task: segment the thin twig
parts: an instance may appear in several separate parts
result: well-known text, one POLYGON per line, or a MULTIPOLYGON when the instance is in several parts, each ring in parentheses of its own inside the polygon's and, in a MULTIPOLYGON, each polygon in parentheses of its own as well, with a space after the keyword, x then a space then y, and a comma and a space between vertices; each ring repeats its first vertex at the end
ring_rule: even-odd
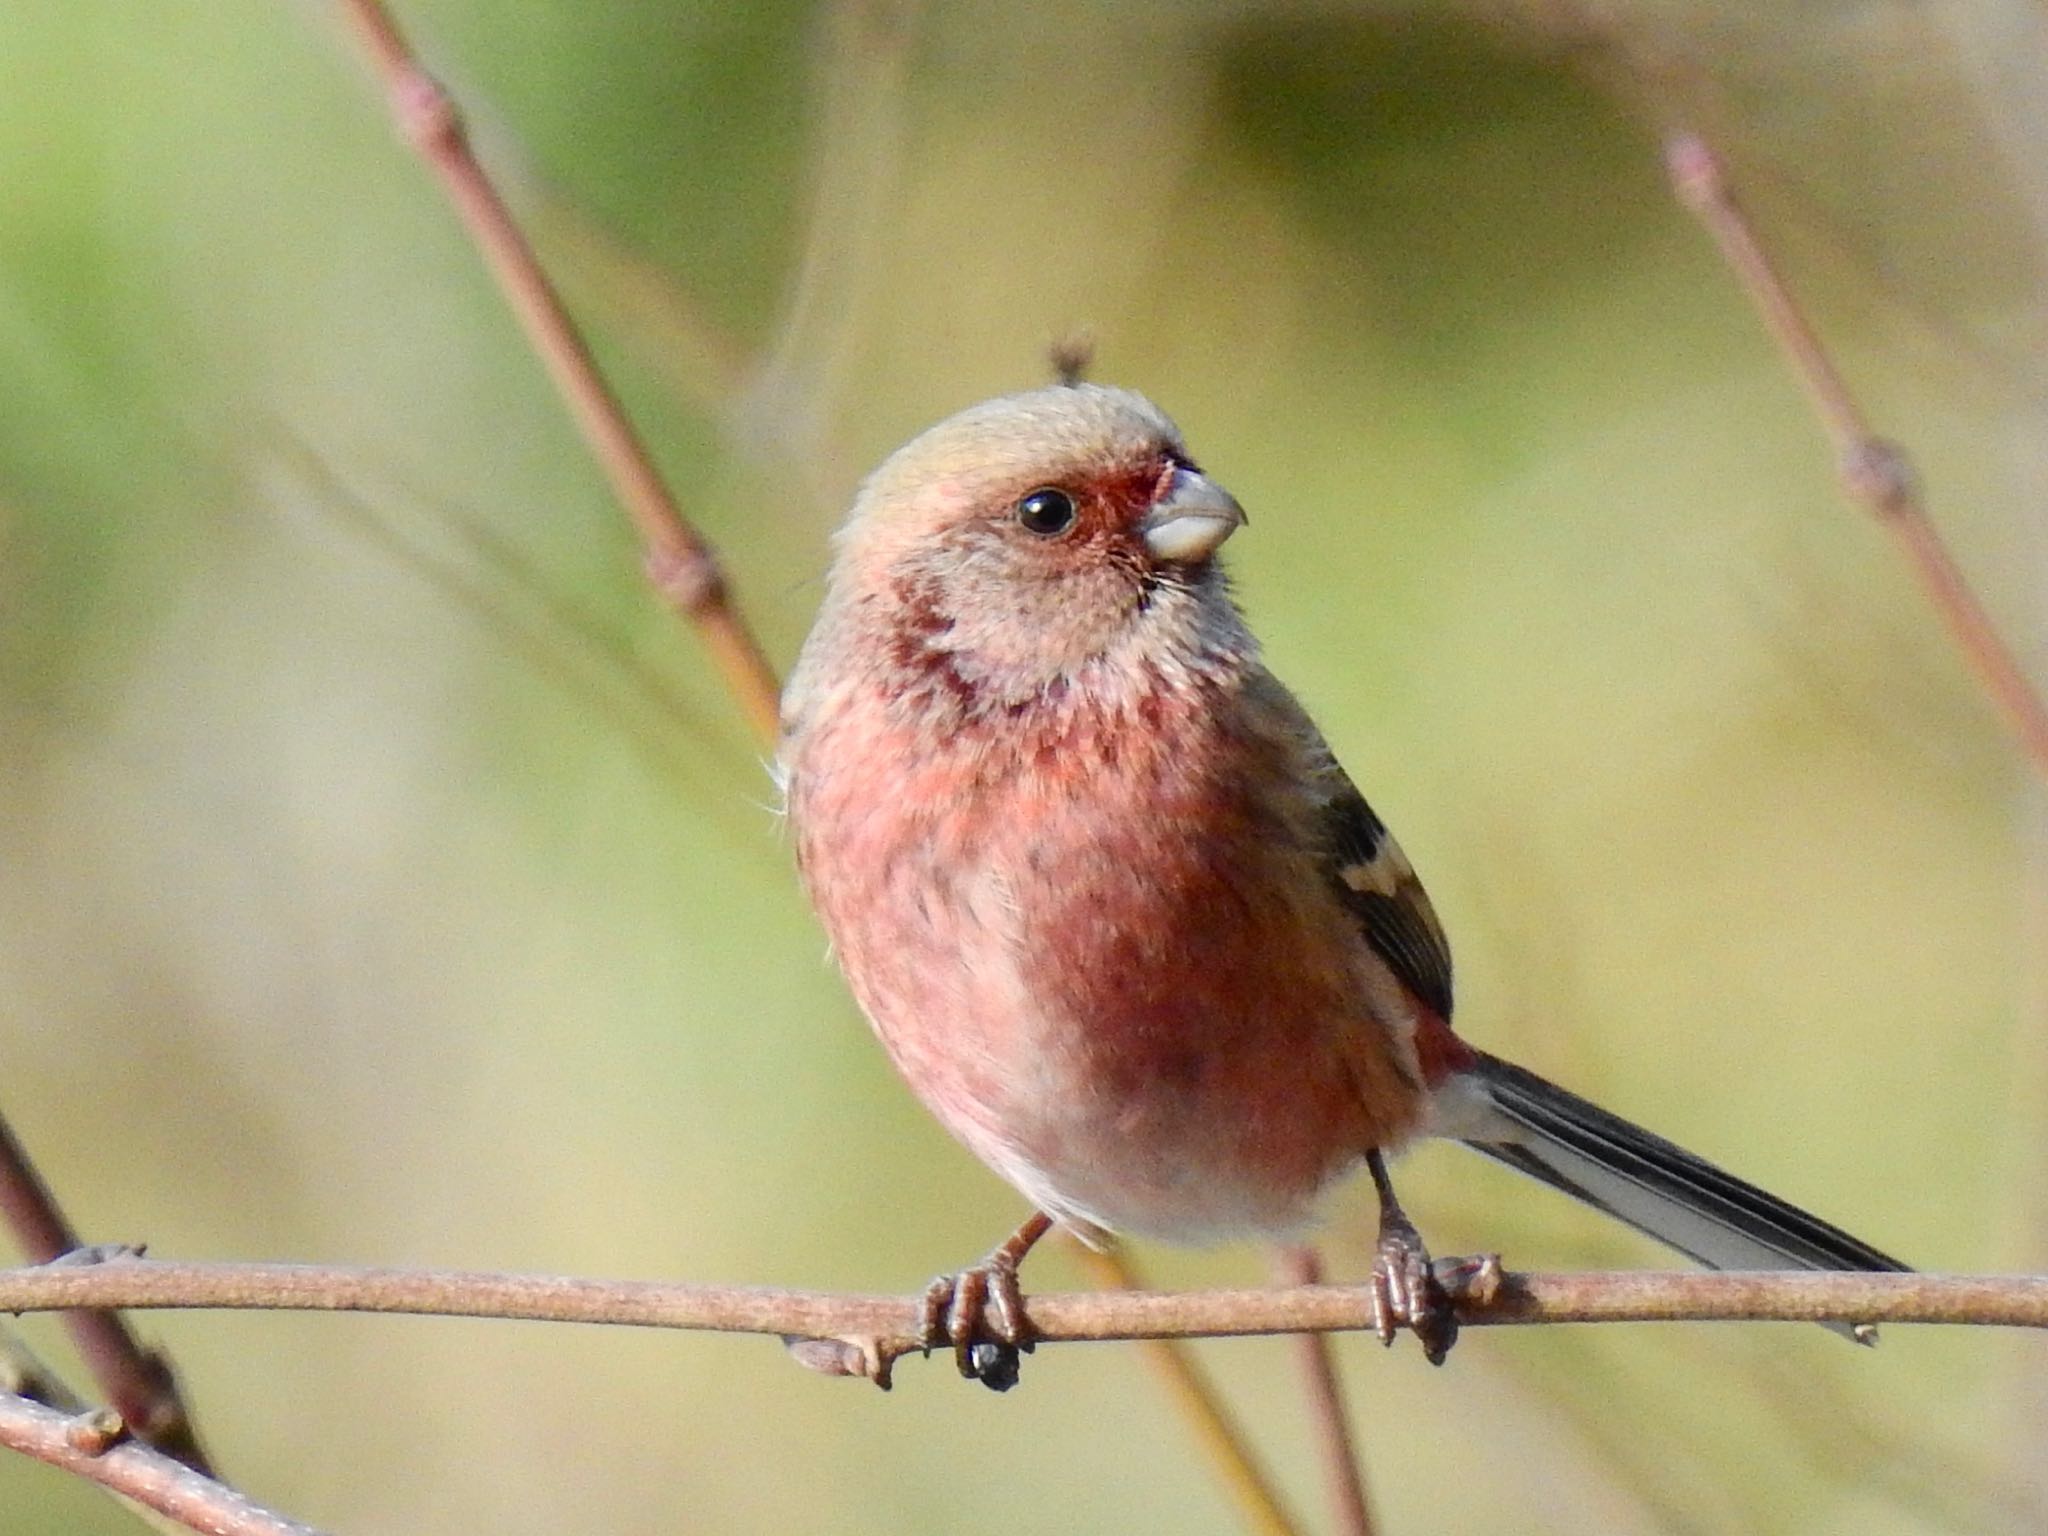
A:
MULTIPOLYGON (((1304 1332, 1292 1341, 1319 1444, 1334 1531, 1340 1536, 1375 1536, 1362 1461, 1352 1430, 1329 1334, 1304 1332)), ((1322 1284, 1321 1257, 1313 1247, 1301 1245, 1278 1248, 1275 1254, 1276 1277, 1283 1286, 1312 1286, 1322 1284)))
POLYGON ((1681 129, 1666 136, 1667 167, 1679 200, 1701 220, 1758 311, 1833 444, 1844 493, 1866 507, 1892 535, 1971 671, 2004 717, 2038 772, 2048 777, 2048 709, 1931 521, 1910 463, 1899 446, 1878 436, 1770 257, 1729 184, 1722 159, 1700 133, 1681 129))
MULTIPOLYGON (((1719 144, 1740 130, 1745 114, 1694 45, 1693 34, 1658 24, 1640 7, 1619 6, 1611 0, 1519 0, 1514 45, 1526 48, 1531 32, 1662 133, 1681 126, 1719 144)), ((1828 256, 1845 264, 1925 339, 1960 354, 2007 393, 2038 403, 2044 398, 2042 383, 2020 357, 1957 323, 1919 292, 1871 234, 1846 215, 1820 187, 1818 168, 1809 157, 1788 159, 1751 135, 1743 144, 1744 181, 1768 187, 1790 204, 1799 222, 1822 243, 1828 256)), ((1721 32, 1715 46, 1731 42, 1739 53, 1770 46, 1765 34, 1721 32)))
MULTIPOLYGON (((143 1441, 206 1476, 212 1471, 166 1355, 142 1345, 123 1318, 110 1311, 77 1311, 63 1319, 81 1359, 110 1406, 143 1441)), ((0 1219, 32 1264, 46 1265, 84 1247, 78 1235, 6 1121, 0 1115, 0 1219)))
POLYGON ((211 1536, 321 1536, 315 1528, 277 1515, 180 1461, 142 1442, 124 1440, 125 1424, 111 1409, 73 1415, 17 1395, 0 1394, 0 1444, 99 1484, 172 1521, 211 1536))
MULTIPOLYGON (((1277 1488, 1214 1383, 1189 1349, 1173 1340, 1155 1339, 1144 1341, 1143 1354, 1249 1526, 1265 1536, 1300 1536, 1301 1529, 1287 1508, 1277 1488)), ((1127 1294, 1133 1290, 1133 1272, 1117 1250, 1098 1250, 1075 1244, 1073 1249, 1102 1285, 1127 1294)))
POLYGON ((1701 221, 1757 310, 1833 445, 1841 487, 1888 529, 1971 672, 2004 718, 2038 773, 2048 777, 2048 707, 1996 626, 1928 515, 1911 463, 1900 446, 1877 435, 1732 190, 1723 158, 1699 124, 1711 116, 1714 94, 1708 73, 1671 38, 1627 25, 1596 0, 1527 0, 1529 14, 1548 23, 1570 42, 1593 44, 1592 65, 1662 134, 1667 171, 1679 200, 1701 221))
POLYGON ((434 171, 641 537, 652 582, 697 629, 757 735, 771 740, 777 731, 777 687, 774 671, 738 607, 712 548, 682 514, 509 210, 476 159, 455 104, 418 63, 380 0, 342 0, 344 10, 386 87, 393 116, 406 139, 434 171))
MULTIPOLYGON (((918 1350, 923 1296, 878 1295, 506 1273, 253 1263, 186 1263, 117 1255, 102 1262, 0 1270, 0 1312, 37 1312, 80 1308, 344 1311, 588 1323, 860 1341, 893 1358, 918 1350)), ((2048 1329, 2048 1275, 1948 1275, 1905 1272, 1722 1272, 1688 1271, 1451 1274, 1446 1281, 1461 1324, 1469 1326, 1678 1321, 1761 1321, 1975 1325, 2048 1329)), ((1175 1292, 1119 1291, 1039 1293, 1026 1300, 1033 1339, 1043 1343, 1262 1335, 1371 1330, 1376 1324, 1369 1287, 1319 1285, 1175 1292)))

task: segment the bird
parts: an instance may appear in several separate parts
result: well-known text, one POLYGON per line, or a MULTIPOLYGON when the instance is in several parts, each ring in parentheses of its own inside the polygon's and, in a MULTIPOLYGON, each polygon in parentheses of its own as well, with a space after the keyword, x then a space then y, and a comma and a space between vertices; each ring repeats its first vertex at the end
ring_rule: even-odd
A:
POLYGON ((783 694, 776 770, 799 873, 854 997, 902 1078, 949 1132, 1034 1206, 1034 1215, 979 1263, 935 1281, 924 1301, 924 1346, 952 1346, 962 1374, 1007 1387, 1030 1337, 1017 1274, 1025 1253, 1055 1226, 1093 1244, 1120 1233, 1188 1244, 1305 1233, 1326 1189, 1364 1165, 1380 1202, 1371 1296, 1382 1342, 1406 1326, 1440 1364, 1456 1336, 1455 1311, 1388 1174, 1388 1157, 1424 1136, 1457 1140, 1714 1268, 1891 1271, 1905 1267, 1873 1246, 1452 1032, 1453 968, 1445 932, 1413 867, 1295 697, 1266 667, 1217 554, 1248 522, 1239 501, 1196 464, 1172 419, 1138 392, 1073 379, 981 402, 927 428, 866 477, 837 536, 822 604, 783 694))

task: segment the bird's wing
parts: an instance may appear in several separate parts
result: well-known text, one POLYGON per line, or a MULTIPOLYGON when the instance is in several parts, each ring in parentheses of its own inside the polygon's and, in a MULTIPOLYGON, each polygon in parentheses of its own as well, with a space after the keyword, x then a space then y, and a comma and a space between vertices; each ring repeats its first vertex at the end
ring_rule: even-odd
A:
POLYGON ((1360 793, 1334 764, 1335 790, 1324 805, 1322 821, 1330 880, 1371 946, 1400 980, 1442 1020, 1448 1022, 1452 1008, 1452 962, 1447 939, 1417 874, 1394 838, 1360 793))
POLYGON ((1447 939, 1416 872, 1392 835, 1351 781, 1304 707, 1270 672, 1261 669, 1248 680, 1247 695, 1254 712, 1293 757, 1293 782, 1312 785, 1314 812, 1301 834, 1312 844, 1326 879, 1373 951, 1436 1020, 1445 1037, 1452 1006, 1452 962, 1447 939))

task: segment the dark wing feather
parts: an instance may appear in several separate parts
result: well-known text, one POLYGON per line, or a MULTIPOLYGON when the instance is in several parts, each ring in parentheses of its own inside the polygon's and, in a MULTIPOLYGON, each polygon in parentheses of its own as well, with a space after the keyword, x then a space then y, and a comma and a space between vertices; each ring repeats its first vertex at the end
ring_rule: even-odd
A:
POLYGON ((1406 985, 1446 1023, 1452 1012, 1452 964, 1447 940, 1416 873, 1389 831, 1346 778, 1324 808, 1324 829, 1333 886, 1360 926, 1370 945, 1406 985))

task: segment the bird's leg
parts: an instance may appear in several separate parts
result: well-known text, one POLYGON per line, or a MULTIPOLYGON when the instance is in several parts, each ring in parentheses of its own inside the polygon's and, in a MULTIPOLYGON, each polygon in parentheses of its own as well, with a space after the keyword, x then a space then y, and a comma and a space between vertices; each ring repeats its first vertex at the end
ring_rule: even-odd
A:
POLYGON ((1037 1211, 977 1265, 935 1279, 924 1294, 920 1339, 925 1351, 950 1343, 961 1374, 999 1392, 1007 1390, 1018 1380, 1021 1353, 1033 1347, 1018 1280, 1018 1269, 1026 1255, 1052 1227, 1052 1217, 1037 1211))
POLYGON ((1396 1198, 1381 1152, 1375 1150, 1366 1157, 1380 1203, 1380 1225, 1372 1283, 1375 1330, 1383 1345, 1391 1346, 1397 1326, 1405 1325, 1415 1334, 1431 1364, 1442 1364, 1457 1336, 1458 1324, 1450 1298, 1434 1274, 1429 1252, 1396 1198))

